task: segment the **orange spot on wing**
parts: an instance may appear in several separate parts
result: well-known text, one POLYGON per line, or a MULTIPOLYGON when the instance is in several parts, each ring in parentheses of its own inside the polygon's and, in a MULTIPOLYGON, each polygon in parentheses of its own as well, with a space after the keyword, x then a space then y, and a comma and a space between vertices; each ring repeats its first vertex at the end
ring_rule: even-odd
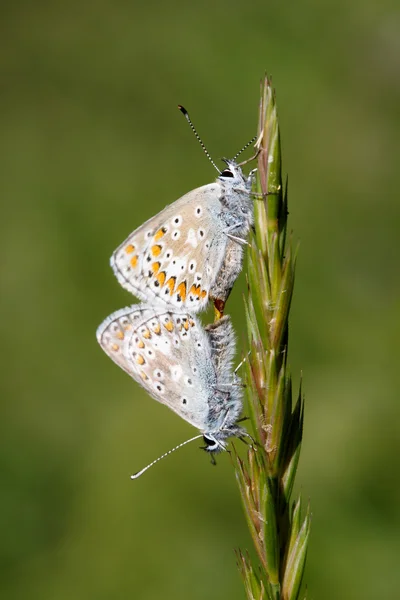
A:
POLYGON ((125 339, 124 338, 124 333, 122 331, 118 331, 116 335, 117 338, 121 340, 125 339))
POLYGON ((111 344, 113 345, 111 347, 113 351, 118 351, 119 349, 119 345, 115 344, 111 344))
POLYGON ((183 324, 184 329, 187 331, 189 328, 189 322, 187 321, 186 320, 183 324))
POLYGON ((174 294, 173 293, 176 281, 176 277, 170 277, 166 283, 167 288, 168 287, 170 291, 170 295, 174 294))
POLYGON ((197 285, 193 284, 190 289, 189 291, 189 295, 190 294, 198 296, 200 295, 200 291, 201 291, 200 285, 196 286, 197 285))
POLYGON ((163 324, 167 331, 172 332, 174 327, 174 326, 172 321, 168 321, 163 324))
POLYGON ((186 298, 186 283, 185 281, 181 283, 180 283, 176 291, 180 296, 183 302, 186 298))
POLYGON ((157 241, 162 238, 165 234, 166 233, 166 229, 164 228, 160 228, 156 233, 154 236, 154 240, 157 241))
POLYGON ((153 273, 157 273, 161 265, 161 263, 159 262, 154 262, 153 264, 152 262, 152 267, 153 273))
POLYGON ((137 343, 137 347, 141 349, 143 349, 145 346, 144 342, 141 340, 137 343))
POLYGON ((142 365, 146 362, 145 361, 144 357, 140 354, 139 354, 136 359, 137 364, 142 365))
POLYGON ((146 328, 144 331, 143 333, 142 331, 142 335, 145 339, 149 339, 151 338, 151 334, 150 330, 146 328))
POLYGON ((153 328, 153 332, 158 335, 160 334, 161 330, 161 328, 159 324, 156 324, 153 328))
POLYGON ((152 255, 156 257, 157 256, 161 253, 162 247, 161 245, 153 245, 151 249, 151 251, 152 255))
POLYGON ((149 379, 145 372, 144 371, 140 371, 140 375, 143 380, 145 381, 149 379))
POLYGON ((130 254, 134 252, 135 248, 132 244, 129 244, 129 245, 125 247, 125 252, 128 254, 130 254))
POLYGON ((207 291, 206 290, 202 290, 200 296, 203 300, 207 295, 207 291))
POLYGON ((135 255, 135 256, 131 258, 130 263, 133 268, 135 268, 137 266, 138 260, 138 255, 135 255))
POLYGON ((160 286, 163 286, 165 282, 166 276, 165 272, 161 272, 156 278, 160 284, 160 286))

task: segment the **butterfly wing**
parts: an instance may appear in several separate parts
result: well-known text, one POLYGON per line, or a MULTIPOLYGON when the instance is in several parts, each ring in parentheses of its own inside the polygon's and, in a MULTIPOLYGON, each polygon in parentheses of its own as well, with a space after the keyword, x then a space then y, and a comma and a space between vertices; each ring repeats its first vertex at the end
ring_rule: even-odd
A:
POLYGON ((225 233, 226 225, 220 217, 221 211, 221 185, 217 182, 197 189, 190 192, 150 219, 131 234, 114 253, 111 259, 111 265, 118 280, 122 286, 143 301, 171 305, 180 310, 188 310, 193 314, 204 308, 208 301, 209 293, 223 262, 228 239, 225 233))
POLYGON ((156 400, 166 405, 185 420, 201 430, 206 428, 209 411, 209 397, 213 394, 217 379, 211 355, 211 349, 208 337, 197 320, 188 314, 183 312, 157 310, 143 305, 137 305, 118 311, 106 319, 98 329, 97 334, 98 342, 107 355, 130 375, 134 379, 156 400))
POLYGON ((126 351, 133 335, 142 324, 147 322, 149 318, 154 315, 154 310, 148 306, 139 304, 119 310, 107 317, 97 329, 96 336, 99 344, 106 354, 119 366, 130 375, 133 376, 132 372, 132 368, 126 351))

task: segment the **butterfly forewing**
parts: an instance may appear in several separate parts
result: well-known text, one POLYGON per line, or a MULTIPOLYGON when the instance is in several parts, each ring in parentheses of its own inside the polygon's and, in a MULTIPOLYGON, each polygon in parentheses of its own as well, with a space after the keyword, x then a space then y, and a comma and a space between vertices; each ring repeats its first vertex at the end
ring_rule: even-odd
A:
POLYGON ((222 264, 228 239, 224 232, 224 224, 218 219, 220 188, 219 183, 204 186, 185 195, 134 231, 114 253, 111 259, 111 265, 121 285, 140 299, 147 302, 168 304, 180 309, 195 313, 204 308, 208 301, 209 293, 222 264))
POLYGON ((98 341, 105 352, 122 368, 148 391, 153 398, 166 405, 191 424, 202 430, 207 421, 209 409, 208 398, 216 382, 216 375, 211 356, 211 350, 207 335, 194 317, 183 312, 160 311, 140 305, 118 311, 106 319, 97 332, 98 341))

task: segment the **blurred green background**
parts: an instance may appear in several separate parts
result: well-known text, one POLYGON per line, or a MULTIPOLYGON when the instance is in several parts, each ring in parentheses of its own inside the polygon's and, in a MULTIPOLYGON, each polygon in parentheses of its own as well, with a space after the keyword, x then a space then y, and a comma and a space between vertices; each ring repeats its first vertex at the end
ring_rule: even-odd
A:
MULTIPOLYGON (((219 2, 56 2, 24 0, 1 7, 0 100, 1 147, 2 363, 0 536, 2 598, 39 600, 244 598, 244 592, 235 564, 234 547, 251 548, 228 456, 221 456, 215 469, 193 443, 133 483, 128 475, 195 432, 191 427, 148 397, 100 351, 95 338, 96 326, 110 313, 132 302, 132 297, 119 286, 107 263, 112 251, 138 225, 189 190, 214 180, 215 174, 175 105, 184 103, 214 158, 232 155, 255 133, 260 79, 267 69, 277 90, 285 170, 290 176, 290 227, 301 244, 291 322, 291 365, 296 386, 302 369, 306 399, 305 436, 296 489, 312 502, 313 522, 306 576, 310 598, 392 598, 398 596, 400 543, 398 351, 399 323, 399 190, 400 14, 397 2, 219 2)), ((240 340, 243 336, 242 278, 229 304, 240 340)))

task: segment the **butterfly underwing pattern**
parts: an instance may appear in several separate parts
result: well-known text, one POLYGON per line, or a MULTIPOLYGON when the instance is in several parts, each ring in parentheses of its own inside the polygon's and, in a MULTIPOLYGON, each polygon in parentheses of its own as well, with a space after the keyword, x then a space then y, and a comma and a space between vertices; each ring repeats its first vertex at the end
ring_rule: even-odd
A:
POLYGON ((98 342, 108 356, 134 379, 156 400, 166 405, 186 421, 199 429, 203 435, 207 451, 214 452, 226 449, 225 440, 232 436, 241 436, 247 432, 237 424, 242 408, 242 393, 238 380, 232 371, 232 361, 235 351, 235 337, 230 318, 226 315, 213 324, 203 328, 198 319, 188 312, 164 307, 139 304, 118 311, 106 318, 97 331, 98 342))
POLYGON ((241 269, 243 252, 242 245, 253 223, 253 205, 250 195, 252 178, 244 176, 236 161, 226 160, 226 167, 217 178, 215 182, 193 190, 174 202, 135 230, 117 249, 111 257, 111 265, 120 284, 142 301, 153 304, 168 305, 179 310, 186 310, 193 314, 205 309, 209 299, 217 301, 222 315, 224 304, 241 269))

